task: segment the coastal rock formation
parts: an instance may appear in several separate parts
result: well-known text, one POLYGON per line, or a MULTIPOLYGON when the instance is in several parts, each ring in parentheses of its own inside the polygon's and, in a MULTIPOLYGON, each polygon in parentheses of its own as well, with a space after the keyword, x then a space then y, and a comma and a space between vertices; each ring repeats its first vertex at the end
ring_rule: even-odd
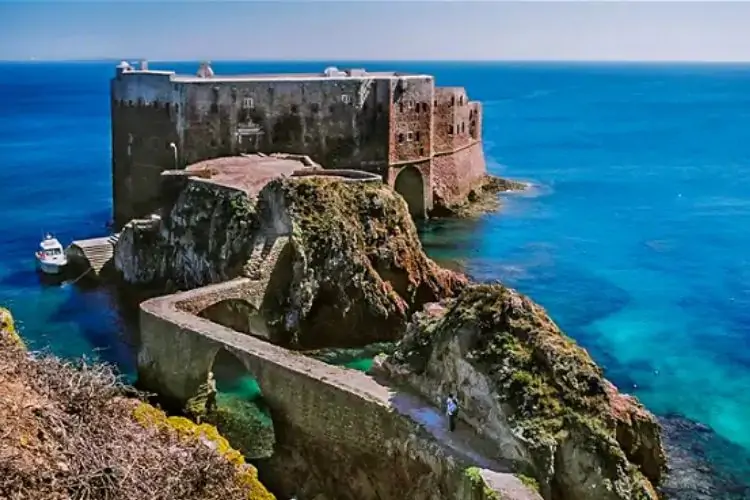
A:
POLYGON ((410 315, 424 304, 455 295, 467 284, 464 277, 439 267, 424 254, 414 225, 403 198, 381 183, 349 183, 323 178, 311 178, 299 181, 275 181, 263 190, 259 210, 265 227, 280 219, 288 220, 290 236, 289 259, 283 266, 291 270, 291 276, 269 285, 267 319, 292 343, 308 348, 332 346, 353 346, 400 338, 410 315))
POLYGON ((501 457, 513 461, 522 472, 537 479, 544 498, 568 500, 658 499, 655 489, 664 476, 666 460, 658 422, 635 398, 618 393, 585 351, 564 335, 541 307, 522 295, 501 285, 471 285, 458 298, 427 306, 424 312, 415 314, 406 335, 393 354, 381 361, 379 369, 391 379, 415 390, 438 404, 450 392, 457 394, 462 407, 462 418, 495 444, 501 457))
POLYGON ((522 191, 530 187, 525 183, 506 179, 486 174, 472 185, 466 196, 458 197, 450 193, 451 184, 444 186, 435 186, 435 191, 433 195, 433 208, 429 215, 435 217, 470 217, 497 210, 500 206, 499 193, 515 191, 522 191))
POLYGON ((466 284, 465 277, 439 267, 424 254, 404 198, 378 180, 348 179, 333 175, 314 175, 272 180, 256 193, 206 179, 191 178, 166 209, 161 220, 131 222, 123 231, 116 248, 115 263, 125 283, 151 287, 162 292, 176 288, 186 290, 239 277, 258 279, 258 286, 244 302, 220 302, 209 310, 196 312, 224 325, 246 325, 273 342, 297 348, 348 347, 399 339, 411 314, 424 304, 456 295, 466 284), (258 312, 264 324, 258 325, 258 312))
POLYGON ((11 500, 24 499, 103 498, 127 500, 137 498, 176 498, 188 500, 272 500, 276 498, 257 480, 257 471, 210 426, 195 424, 184 418, 167 416, 159 410, 135 398, 126 396, 127 388, 120 385, 114 373, 107 366, 93 365, 74 366, 52 357, 33 358, 27 354, 14 329, 11 315, 0 307, 0 454, 0 497, 11 500))

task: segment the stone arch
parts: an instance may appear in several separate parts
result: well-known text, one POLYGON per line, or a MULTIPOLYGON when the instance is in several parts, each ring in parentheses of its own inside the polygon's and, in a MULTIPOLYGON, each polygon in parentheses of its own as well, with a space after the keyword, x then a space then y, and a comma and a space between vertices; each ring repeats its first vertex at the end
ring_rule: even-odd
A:
POLYGON ((261 311, 247 300, 240 298, 229 298, 217 302, 207 307, 199 312, 198 316, 202 317, 238 332, 249 334, 268 339, 270 336, 266 319, 262 315, 261 311))
POLYGON ((215 411, 206 414, 206 421, 216 426, 223 436, 248 459, 260 459, 272 457, 276 440, 274 426, 270 409, 266 403, 256 375, 240 353, 235 353, 230 349, 221 346, 216 352, 210 367, 216 381, 217 393, 215 411))
POLYGON ((413 166, 406 166, 396 176, 394 184, 394 188, 406 201, 410 212, 414 218, 424 218, 426 212, 425 199, 425 184, 422 174, 419 169, 413 166))

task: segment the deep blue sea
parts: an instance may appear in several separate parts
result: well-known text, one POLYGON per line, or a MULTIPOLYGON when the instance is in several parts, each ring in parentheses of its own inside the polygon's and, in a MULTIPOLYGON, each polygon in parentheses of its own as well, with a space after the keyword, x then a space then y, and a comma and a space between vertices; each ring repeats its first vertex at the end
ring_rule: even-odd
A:
MULTIPOLYGON (((484 102, 484 138, 490 172, 535 183, 531 192, 506 197, 503 211, 474 221, 437 221, 423 230, 424 245, 435 258, 460 260, 475 279, 504 281, 540 302, 568 334, 586 347, 620 389, 634 393, 658 416, 685 418, 703 425, 690 449, 711 461, 716 469, 750 485, 750 203, 750 66, 713 65, 401 63, 364 63, 358 67, 431 72, 441 85, 465 85, 471 97, 484 102)), ((0 303, 11 308, 25 336, 36 348, 48 348, 62 356, 96 355, 133 372, 133 327, 109 291, 43 285, 34 271, 33 253, 43 231, 54 231, 62 241, 103 235, 111 211, 109 84, 116 62, 87 63, 2 63, 0 71, 0 303)), ((329 63, 214 63, 215 72, 319 71, 329 63)), ((150 66, 194 72, 196 63, 156 64, 150 66)))

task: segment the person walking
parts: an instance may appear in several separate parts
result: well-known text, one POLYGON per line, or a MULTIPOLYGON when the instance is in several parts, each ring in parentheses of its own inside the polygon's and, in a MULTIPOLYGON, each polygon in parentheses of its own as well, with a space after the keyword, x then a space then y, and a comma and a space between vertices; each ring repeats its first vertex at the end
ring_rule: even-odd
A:
POLYGON ((454 432, 456 424, 456 419, 458 412, 458 402, 451 392, 448 396, 446 400, 446 414, 448 418, 449 428, 450 432, 454 432))

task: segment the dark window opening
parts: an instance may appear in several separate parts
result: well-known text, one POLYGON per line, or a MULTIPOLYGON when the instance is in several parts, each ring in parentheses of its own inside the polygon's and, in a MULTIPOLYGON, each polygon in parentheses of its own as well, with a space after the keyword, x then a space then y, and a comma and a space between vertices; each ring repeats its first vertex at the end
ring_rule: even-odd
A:
POLYGON ((470 121, 472 119, 473 115, 473 110, 470 110, 469 117, 470 121))
POLYGON ((334 112, 336 108, 335 105, 331 104, 329 107, 329 112, 332 113, 334 112))
POLYGON ((291 112, 295 114, 298 112, 298 106, 296 105, 292 105, 291 108, 291 112))
POLYGON ((451 100, 450 103, 452 106, 455 105, 455 96, 451 96, 451 100))
POLYGON ((211 139, 210 144, 211 147, 216 147, 217 145, 217 141, 215 139, 211 139))
POLYGON ((414 111, 417 113, 421 112, 420 111, 420 105, 421 104, 417 103, 416 104, 414 107, 414 111))
POLYGON ((399 143, 403 143, 404 141, 404 135, 403 133, 399 133, 398 136, 398 141, 399 143))
POLYGON ((311 106, 311 110, 313 113, 317 113, 319 111, 320 107, 318 103, 312 103, 311 106))
POLYGON ((402 112, 404 111, 404 105, 402 101, 400 104, 399 102, 399 111, 402 112))
POLYGON ((179 106, 180 105, 176 104, 174 106, 174 111, 177 112, 179 111, 179 106))
POLYGON ((211 106, 211 112, 214 113, 218 113, 218 104, 214 103, 212 103, 211 106))
POLYGON ((449 125, 448 129, 448 133, 449 135, 453 135, 454 129, 453 125, 449 125))
POLYGON ((415 133, 415 140, 418 141, 420 140, 420 133, 421 132, 417 131, 415 133))
POLYGON ((422 110, 423 112, 427 112, 428 110, 428 103, 424 102, 422 104, 422 110))
POLYGON ((463 121, 461 124, 461 133, 464 133, 465 131, 465 124, 463 121))
POLYGON ((128 107, 133 107, 134 104, 132 100, 129 100, 128 103, 128 107))
POLYGON ((437 99, 435 99, 433 105, 434 103, 434 107, 437 107, 438 103, 437 99))
POLYGON ((459 101, 459 105, 462 106, 463 106, 464 102, 464 100, 463 96, 460 96, 459 101))
POLYGON ((424 156, 424 148, 422 147, 420 147, 419 151, 419 155, 422 156, 424 156))

